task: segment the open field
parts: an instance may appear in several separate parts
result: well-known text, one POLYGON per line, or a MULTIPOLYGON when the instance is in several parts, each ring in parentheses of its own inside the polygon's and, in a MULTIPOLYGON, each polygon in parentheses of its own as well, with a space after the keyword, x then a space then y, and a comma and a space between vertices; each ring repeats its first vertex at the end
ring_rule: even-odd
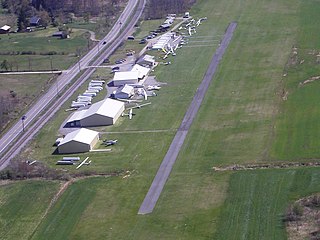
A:
MULTIPOLYGON (((67 236, 72 239, 173 239, 177 236, 181 239, 204 239, 210 236, 215 223, 211 221, 212 216, 216 215, 219 210, 212 210, 223 198, 223 188, 228 177, 227 174, 213 176, 212 174, 206 174, 200 179, 194 182, 189 180, 185 181, 179 178, 179 185, 171 185, 170 189, 175 190, 174 199, 167 202, 161 202, 157 211, 153 215, 147 216, 141 216, 137 215, 138 208, 142 200, 143 192, 148 188, 148 184, 145 180, 150 177, 148 173, 141 173, 137 172, 125 179, 121 177, 95 178, 82 180, 70 186, 63 196, 57 203, 32 239, 42 239, 47 236, 51 239, 60 239, 67 236), (216 183, 208 187, 208 183, 213 181, 216 183), (186 209, 186 205, 190 206, 193 205, 193 208, 186 209), (190 188, 198 190, 190 192, 190 188), (214 194, 216 190, 221 194, 214 194), (211 201, 206 201, 209 197, 211 201)), ((173 195, 166 195, 166 199, 172 199, 173 195)))
POLYGON ((21 182, 17 182, 6 185, 0 186, 0 238, 4 240, 7 239, 27 239, 36 229, 41 220, 42 217, 49 204, 51 199, 58 189, 58 182, 48 181, 25 181, 21 182))
POLYGON ((318 133, 320 128, 319 118, 320 114, 318 103, 320 99, 319 94, 320 85, 318 80, 305 84, 301 84, 306 80, 320 75, 320 35, 317 29, 320 20, 317 17, 320 7, 317 1, 309 1, 301 5, 299 16, 299 24, 300 26, 295 44, 296 49, 292 49, 286 68, 287 77, 283 77, 283 90, 287 95, 287 100, 283 102, 280 110, 281 112, 277 118, 275 128, 275 138, 272 148, 271 156, 273 159, 288 160, 303 160, 307 161, 311 159, 319 159, 320 155, 320 142, 318 133))
POLYGON ((312 169, 272 170, 248 171, 243 171, 233 174, 230 179, 228 191, 228 196, 225 203, 222 208, 221 217, 218 224, 218 230, 214 239, 244 240, 267 239, 286 239, 286 231, 285 226, 282 220, 286 209, 291 203, 298 199, 316 192, 320 192, 320 185, 319 168, 312 169))
MULTIPOLYGON (((210 1, 200 0, 191 12, 198 17, 208 16, 208 20, 197 29, 197 34, 189 39, 189 45, 177 51, 177 56, 169 58, 171 65, 157 67, 155 73, 159 81, 167 83, 159 92, 158 96, 150 99, 151 105, 136 111, 137 115, 130 121, 123 117, 115 126, 99 128, 100 131, 113 132, 102 136, 111 139, 119 139, 118 145, 111 147, 113 152, 78 154, 83 158, 89 155, 93 165, 83 167, 83 171, 112 172, 118 170, 130 170, 126 177, 95 178, 80 181, 72 185, 57 203, 34 235, 34 239, 41 239, 45 236, 61 236, 71 239, 237 239, 285 239, 286 234, 280 219, 286 207, 293 200, 319 190, 319 168, 302 169, 250 171, 217 173, 212 171, 212 166, 251 163, 261 163, 269 161, 319 157, 316 136, 318 111, 316 107, 318 81, 299 88, 298 83, 317 73, 318 67, 306 49, 319 49, 316 28, 310 27, 313 17, 308 20, 304 16, 315 16, 317 1, 306 2, 295 0, 247 1, 210 1), (216 47, 230 21, 238 21, 238 27, 193 125, 153 214, 138 217, 137 212, 165 153, 206 70, 216 47), (288 67, 294 44, 303 49, 298 57, 304 58, 306 63, 288 67), (295 148, 310 138, 312 150, 303 147, 295 148), (283 102, 281 95, 283 88, 289 90, 288 100, 283 102), (288 71, 288 76, 283 78, 284 71, 288 71), (144 132, 161 130, 165 132, 144 132), (130 131, 142 131, 139 133, 130 133, 130 131), (83 198, 82 191, 87 194, 83 198)), ((54 150, 52 146, 59 127, 68 114, 62 111, 39 134, 24 153, 25 156, 40 160, 53 167, 55 162, 61 156, 51 155, 54 150)))

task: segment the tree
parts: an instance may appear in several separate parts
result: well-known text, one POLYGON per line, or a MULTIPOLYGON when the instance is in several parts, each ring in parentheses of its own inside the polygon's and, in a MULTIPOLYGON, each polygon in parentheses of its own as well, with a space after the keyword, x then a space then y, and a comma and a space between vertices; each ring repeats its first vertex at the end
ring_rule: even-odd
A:
POLYGON ((43 10, 38 12, 38 16, 40 17, 40 25, 44 27, 46 29, 49 24, 51 23, 51 19, 47 11, 43 10))
POLYGON ((83 18, 86 23, 88 23, 90 19, 90 12, 89 14, 88 12, 84 14, 83 18))
POLYGON ((1 69, 5 69, 3 70, 8 71, 9 67, 9 63, 5 58, 5 61, 4 59, 0 65, 1 69))

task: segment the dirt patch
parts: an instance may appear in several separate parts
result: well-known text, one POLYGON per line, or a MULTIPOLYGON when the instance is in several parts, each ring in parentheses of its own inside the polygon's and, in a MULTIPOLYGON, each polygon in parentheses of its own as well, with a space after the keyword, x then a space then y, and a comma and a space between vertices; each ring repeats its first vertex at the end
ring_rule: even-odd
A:
POLYGON ((320 162, 308 162, 304 163, 299 162, 295 163, 287 163, 261 164, 257 164, 237 165, 232 165, 224 167, 213 167, 211 168, 215 171, 232 171, 247 170, 266 169, 275 169, 288 168, 301 167, 320 166, 320 162))
POLYGON ((282 100, 285 101, 289 98, 288 97, 289 92, 284 89, 282 89, 281 96, 282 100))
POLYGON ((320 239, 320 229, 319 225, 320 221, 320 193, 301 199, 297 201, 288 208, 285 215, 284 220, 286 222, 286 226, 288 235, 288 240, 308 239, 313 240, 320 239))
POLYGON ((320 80, 320 76, 314 76, 304 81, 299 83, 299 87, 300 86, 311 83, 315 81, 320 80))

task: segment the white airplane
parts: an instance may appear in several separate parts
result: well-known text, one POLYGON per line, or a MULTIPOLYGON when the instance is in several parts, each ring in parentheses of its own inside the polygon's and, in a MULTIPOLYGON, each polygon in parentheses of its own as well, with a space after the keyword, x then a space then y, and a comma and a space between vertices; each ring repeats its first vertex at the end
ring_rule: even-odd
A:
POLYGON ((103 141, 104 145, 109 146, 117 144, 118 140, 117 139, 115 140, 107 140, 103 141))
POLYGON ((142 100, 129 99, 125 99, 117 98, 115 99, 117 100, 129 103, 135 103, 142 102, 142 100))
POLYGON ((83 165, 90 165, 91 161, 91 159, 89 162, 85 162, 90 158, 88 157, 86 158, 75 168, 78 169, 83 165))
POLYGON ((150 85, 148 86, 147 87, 148 92, 149 91, 154 90, 159 90, 162 88, 160 86, 154 85, 150 85))
POLYGON ((132 107, 126 115, 126 113, 122 113, 121 116, 123 117, 124 116, 128 116, 131 121, 133 115, 135 115, 133 112, 132 107))
POLYGON ((138 105, 140 104, 135 104, 137 105, 131 108, 130 109, 130 110, 138 108, 143 108, 141 107, 149 105, 152 103, 150 102, 143 104, 138 105))

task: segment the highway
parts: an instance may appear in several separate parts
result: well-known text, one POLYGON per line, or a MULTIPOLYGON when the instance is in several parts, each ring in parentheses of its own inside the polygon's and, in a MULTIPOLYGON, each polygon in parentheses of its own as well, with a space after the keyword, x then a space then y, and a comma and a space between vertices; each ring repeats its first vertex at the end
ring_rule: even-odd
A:
POLYGON ((213 56, 209 66, 202 81, 197 90, 189 107, 177 132, 170 146, 168 151, 163 160, 144 200, 139 209, 138 214, 148 214, 152 212, 158 200, 175 162, 193 121, 196 116, 199 109, 212 80, 216 70, 232 38, 233 33, 237 26, 237 22, 232 22, 228 27, 220 45, 213 56))
POLYGON ((109 33, 92 49, 84 56, 80 60, 80 61, 61 74, 56 81, 44 95, 40 97, 37 101, 25 114, 26 117, 24 121, 25 133, 23 130, 23 124, 21 119, 15 124, 4 134, 0 140, 0 170, 3 170, 9 163, 12 158, 16 156, 27 143, 54 115, 59 109, 86 80, 91 76, 95 69, 87 67, 91 64, 97 66, 102 64, 103 60, 111 55, 126 37, 130 31, 138 21, 144 8, 146 0, 129 0, 128 4, 109 33), (77 80, 64 92, 60 91, 63 89, 74 80, 76 76, 80 73, 82 69, 85 69, 77 80))

